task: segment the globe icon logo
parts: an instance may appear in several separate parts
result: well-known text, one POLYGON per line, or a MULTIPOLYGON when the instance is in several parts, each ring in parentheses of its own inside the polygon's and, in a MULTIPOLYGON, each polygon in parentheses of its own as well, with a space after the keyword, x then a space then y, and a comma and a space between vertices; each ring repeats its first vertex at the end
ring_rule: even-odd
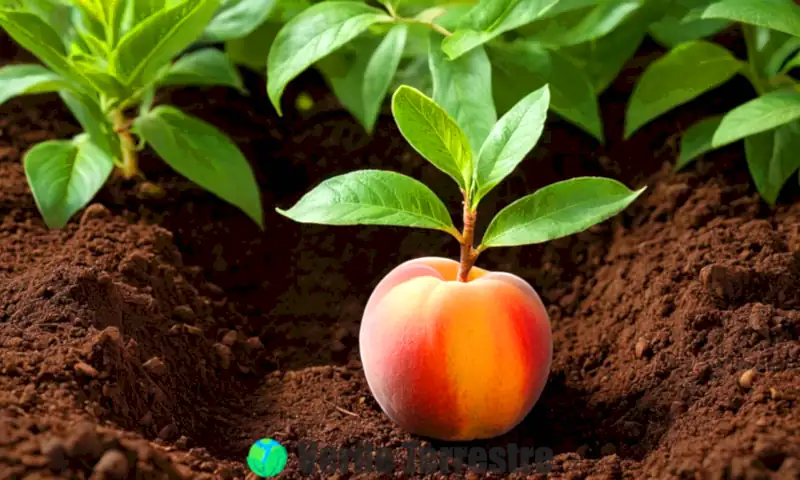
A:
POLYGON ((250 448, 247 459, 247 463, 250 469, 257 475, 261 477, 272 477, 276 476, 282 472, 286 465, 288 456, 286 449, 279 443, 272 439, 265 438, 257 441, 250 448))

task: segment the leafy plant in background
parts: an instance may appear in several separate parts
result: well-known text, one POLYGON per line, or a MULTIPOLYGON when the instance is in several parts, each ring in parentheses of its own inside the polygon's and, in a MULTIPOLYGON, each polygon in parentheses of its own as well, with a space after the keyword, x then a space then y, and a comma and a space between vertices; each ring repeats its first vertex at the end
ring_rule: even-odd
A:
POLYGON ((800 165, 800 85, 791 75, 791 69, 800 66, 800 7, 791 0, 721 0, 715 1, 695 2, 682 19, 687 23, 709 20, 739 24, 743 32, 747 50, 747 60, 740 60, 720 45, 702 40, 693 40, 680 43, 646 69, 635 89, 626 112, 626 136, 630 136, 645 124, 668 111, 726 82, 739 73, 749 80, 758 96, 723 115, 705 119, 692 126, 682 135, 680 156, 675 169, 681 169, 704 153, 743 140, 748 166, 756 187, 764 200, 774 206, 782 187, 800 165))
MULTIPOLYGON (((384 98, 401 83, 410 84, 433 97, 459 123, 475 149, 481 145, 494 121, 529 93, 546 84, 550 85, 552 110, 601 141, 605 139, 597 102, 597 95, 605 90, 640 44, 652 22, 662 17, 666 8, 662 0, 484 0, 477 3, 440 3, 421 1, 383 1, 381 9, 359 1, 325 0, 298 12, 270 38, 267 66, 268 93, 275 108, 281 113, 280 101, 287 84, 303 71, 312 67, 320 70, 341 102, 369 132, 373 130, 384 98)), ((258 42, 248 42, 250 52, 261 48, 258 42)), ((251 53, 248 58, 259 58, 258 53, 251 53)))
POLYGON ((479 254, 489 248, 540 243, 579 232, 620 212, 643 192, 644 188, 632 191, 615 180, 598 177, 580 177, 552 184, 514 202, 499 212, 490 223, 479 246, 473 245, 477 209, 483 197, 514 170, 540 139, 550 99, 549 89, 546 85, 526 96, 490 127, 488 136, 476 149, 452 116, 432 99, 412 87, 402 85, 392 96, 392 112, 402 135, 416 151, 457 183, 463 195, 464 231, 460 232, 456 229, 446 207, 431 190, 417 180, 397 173, 378 170, 365 170, 353 172, 328 179, 308 193, 288 210, 277 210, 296 222, 336 225, 389 225, 436 229, 452 234, 462 246, 461 267, 458 279, 464 282, 479 254))
POLYGON ((233 15, 232 9, 247 2, 226 2, 221 10, 219 0, 189 0, 161 2, 134 0, 73 0, 69 3, 52 0, 22 0, 0 7, 0 25, 11 37, 41 60, 42 64, 10 65, 0 69, 0 104, 13 96, 56 91, 85 131, 70 140, 52 140, 35 145, 24 155, 24 168, 39 210, 48 226, 59 229, 94 197, 116 167, 126 179, 141 177, 137 159, 139 151, 149 144, 160 157, 180 174, 240 209, 262 227, 261 197, 253 174, 243 155, 231 140, 211 125, 168 105, 152 107, 155 89, 167 85, 225 85, 244 91, 238 71, 224 53, 212 48, 200 48, 172 62, 185 49, 200 40, 226 32, 225 19, 233 15))

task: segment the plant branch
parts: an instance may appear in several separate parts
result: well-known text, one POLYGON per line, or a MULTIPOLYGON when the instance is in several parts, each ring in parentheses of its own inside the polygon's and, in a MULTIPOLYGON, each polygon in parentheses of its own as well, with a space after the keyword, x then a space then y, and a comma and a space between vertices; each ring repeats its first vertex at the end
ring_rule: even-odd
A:
POLYGON ((477 212, 470 209, 469 195, 465 195, 463 214, 463 218, 464 226, 462 236, 460 262, 458 271, 457 280, 461 282, 467 282, 468 280, 470 271, 474 265, 479 253, 474 247, 474 230, 477 216, 477 212))
POLYGON ((117 110, 112 114, 115 134, 116 133, 118 136, 122 153, 122 174, 125 179, 131 179, 139 175, 137 147, 136 143, 129 129, 129 123, 121 110, 117 110))
POLYGON ((756 63, 757 53, 756 45, 755 44, 754 29, 751 25, 742 24, 741 26, 746 46, 747 56, 747 69, 743 72, 744 76, 748 79, 756 91, 758 95, 762 95, 766 93, 766 89, 759 74, 756 63))
POLYGON ((417 19, 409 18, 395 17, 396 22, 405 23, 421 25, 426 27, 446 37, 452 36, 452 32, 437 24, 417 19))

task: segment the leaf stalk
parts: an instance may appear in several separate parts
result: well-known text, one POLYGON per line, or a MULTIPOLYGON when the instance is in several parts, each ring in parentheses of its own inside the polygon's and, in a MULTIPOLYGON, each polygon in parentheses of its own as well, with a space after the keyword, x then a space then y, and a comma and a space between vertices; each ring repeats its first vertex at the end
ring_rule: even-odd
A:
POLYGON ((121 110, 117 110, 112 113, 114 129, 118 136, 120 142, 120 146, 122 154, 122 164, 121 171, 124 178, 129 180, 139 175, 137 145, 129 129, 129 123, 121 110))
POLYGON ((464 224, 461 242, 461 250, 459 267, 457 277, 458 282, 467 282, 469 274, 477 259, 480 252, 474 248, 474 232, 477 215, 477 211, 470 208, 469 196, 465 196, 463 212, 463 220, 464 224))

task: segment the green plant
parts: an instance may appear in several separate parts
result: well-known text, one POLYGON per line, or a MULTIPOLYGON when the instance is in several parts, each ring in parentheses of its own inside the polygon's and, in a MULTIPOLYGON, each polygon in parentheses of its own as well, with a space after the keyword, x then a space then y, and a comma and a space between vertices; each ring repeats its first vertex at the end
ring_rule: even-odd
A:
POLYGON ((401 133, 413 148, 437 168, 451 177, 458 185, 463 195, 463 231, 456 230, 446 207, 430 189, 415 179, 393 172, 377 170, 361 170, 328 179, 301 198, 292 208, 278 212, 298 222, 337 225, 393 225, 441 230, 454 236, 461 245, 461 259, 458 279, 465 282, 479 254, 489 248, 540 243, 579 232, 620 212, 643 192, 644 188, 634 191, 614 180, 597 177, 580 177, 552 184, 512 203, 499 212, 490 223, 479 246, 474 247, 474 233, 478 206, 483 197, 517 167, 538 141, 542 131, 550 98, 549 89, 546 85, 526 96, 490 127, 487 137, 477 150, 453 117, 433 100, 411 86, 401 86, 392 96, 392 111, 401 133))
MULTIPOLYGON (((269 98, 281 114, 280 100, 287 84, 308 67, 320 70, 345 108, 355 116, 368 132, 372 132, 384 99, 401 84, 410 84, 434 98, 462 126, 474 147, 478 147, 495 120, 532 91, 548 83, 552 93, 551 110, 602 142, 604 137, 597 98, 633 54, 647 32, 648 25, 663 14, 662 0, 485 0, 477 2, 381 1, 382 9, 360 1, 325 0, 294 13, 284 25, 271 24, 268 34, 267 77, 269 98)), ((245 58, 262 58, 260 42, 252 41, 243 49, 245 58)))
POLYGON ((203 48, 174 59, 203 35, 206 28, 219 12, 219 0, 188 0, 163 2, 139 0, 75 0, 69 3, 52 0, 21 0, 0 7, 0 26, 18 43, 39 58, 43 64, 10 65, 0 70, 0 104, 14 96, 56 91, 85 131, 70 140, 51 140, 35 145, 24 156, 25 172, 37 205, 48 227, 60 228, 95 196, 116 167, 126 179, 139 178, 138 153, 148 144, 168 164, 180 174, 240 209, 261 226, 263 221, 260 194, 253 174, 244 156, 230 139, 211 125, 168 105, 153 106, 155 88, 170 85, 225 85, 244 91, 238 71, 224 53, 212 48, 203 48))
POLYGON ((726 82, 737 74, 743 75, 752 85, 757 97, 733 109, 724 115, 707 118, 690 127, 681 137, 680 156, 675 168, 679 170, 706 152, 743 140, 748 166, 756 187, 764 200, 771 205, 775 204, 782 187, 800 165, 800 157, 796 153, 800 145, 800 85, 790 71, 800 65, 800 9, 792 0, 720 0, 716 1, 693 1, 694 7, 687 12, 684 21, 690 24, 705 20, 729 23, 737 22, 742 29, 747 49, 747 60, 740 60, 720 45, 703 40, 693 40, 680 43, 647 68, 636 86, 629 103, 626 115, 626 138, 657 117, 726 82))

